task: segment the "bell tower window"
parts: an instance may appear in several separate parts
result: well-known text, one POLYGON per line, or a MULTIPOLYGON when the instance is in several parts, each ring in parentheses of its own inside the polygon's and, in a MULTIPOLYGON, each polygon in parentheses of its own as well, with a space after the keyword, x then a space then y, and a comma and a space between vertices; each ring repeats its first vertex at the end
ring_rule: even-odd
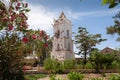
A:
POLYGON ((60 36, 60 31, 58 29, 58 39, 60 36))
POLYGON ((60 31, 59 30, 55 33, 55 37, 59 38, 60 36, 60 31))
POLYGON ((67 38, 69 38, 69 30, 67 30, 67 38))

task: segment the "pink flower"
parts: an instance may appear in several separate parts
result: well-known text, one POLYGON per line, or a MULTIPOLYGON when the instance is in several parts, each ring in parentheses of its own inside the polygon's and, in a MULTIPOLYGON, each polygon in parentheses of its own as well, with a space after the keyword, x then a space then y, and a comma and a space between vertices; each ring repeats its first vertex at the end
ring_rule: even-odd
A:
POLYGON ((28 3, 27 4, 26 2, 25 7, 28 7, 28 3))
POLYGON ((10 20, 10 21, 14 21, 15 18, 12 14, 10 20))
POLYGON ((45 38, 48 39, 48 35, 47 34, 45 38))
POLYGON ((44 35, 44 31, 42 29, 40 32, 40 36, 43 36, 44 35))
POLYGON ((6 16, 5 18, 2 19, 2 22, 6 22, 8 20, 6 16))
POLYGON ((43 45, 46 47, 48 47, 48 44, 46 43, 43 45))
POLYGON ((13 25, 12 24, 8 24, 8 29, 11 30, 13 29, 13 25))
POLYGON ((28 42, 28 38, 25 37, 21 40, 26 43, 28 42))
POLYGON ((25 15, 24 13, 20 13, 19 15, 22 19, 25 15))
POLYGON ((17 4, 18 8, 19 7, 21 3, 19 1, 17 4))
POLYGON ((15 7, 18 12, 19 7, 17 6, 15 7))
POLYGON ((33 34, 32 37, 32 39, 36 39, 37 38, 35 34, 33 34))

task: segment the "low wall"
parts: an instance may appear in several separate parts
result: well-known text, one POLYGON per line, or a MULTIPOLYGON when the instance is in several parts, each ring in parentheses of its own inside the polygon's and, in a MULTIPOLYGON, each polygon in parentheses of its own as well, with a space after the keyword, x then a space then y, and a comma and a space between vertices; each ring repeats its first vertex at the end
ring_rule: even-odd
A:
MULTIPOLYGON (((52 71, 48 70, 46 70, 43 68, 34 68, 34 70, 26 70, 25 74, 52 74, 52 71)), ((86 73, 95 73, 95 69, 69 69, 71 70, 66 70, 65 69, 64 74, 66 74, 73 71, 77 72, 86 73)), ((116 69, 103 69, 99 71, 101 72, 99 73, 118 73, 120 71, 116 69)))

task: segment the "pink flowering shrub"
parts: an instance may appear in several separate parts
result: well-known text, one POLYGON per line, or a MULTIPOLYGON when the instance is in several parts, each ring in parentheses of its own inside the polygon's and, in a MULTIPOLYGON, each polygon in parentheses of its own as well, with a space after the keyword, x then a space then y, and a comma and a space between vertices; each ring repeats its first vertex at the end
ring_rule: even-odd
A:
POLYGON ((10 0, 8 7, 7 8, 5 4, 4 3, 3 1, 0 1, 0 80, 25 80, 24 75, 24 74, 26 71, 26 70, 23 66, 23 61, 25 56, 27 56, 27 53, 32 53, 34 50, 35 52, 40 60, 40 61, 44 59, 46 56, 46 52, 49 46, 48 45, 48 36, 45 31, 41 30, 37 30, 33 31, 34 30, 28 30, 27 17, 26 13, 30 11, 28 8, 28 4, 23 2, 23 0, 10 0))
POLYGON ((26 43, 28 41, 27 46, 28 44, 29 50, 32 54, 34 50, 34 52, 35 52, 38 58, 38 60, 42 65, 44 60, 46 57, 47 57, 49 48, 50 47, 49 44, 49 37, 46 33, 45 31, 41 30, 30 30, 26 33, 27 37, 26 35, 27 39, 29 39, 29 41, 27 40, 25 38, 24 42, 26 43))
POLYGON ((0 80, 25 80, 24 76, 23 63, 22 63, 25 55, 27 55, 23 52, 25 52, 25 47, 26 47, 22 41, 26 42, 27 44, 28 40, 28 39, 24 37, 23 38, 22 40, 20 36, 19 34, 23 34, 23 36, 26 32, 28 27, 27 21, 26 23, 27 19, 26 13, 29 12, 29 9, 27 8, 28 4, 23 2, 22 0, 10 0, 9 4, 8 6, 10 7, 6 7, 5 3, 3 2, 5 0, 0 1, 0 80))

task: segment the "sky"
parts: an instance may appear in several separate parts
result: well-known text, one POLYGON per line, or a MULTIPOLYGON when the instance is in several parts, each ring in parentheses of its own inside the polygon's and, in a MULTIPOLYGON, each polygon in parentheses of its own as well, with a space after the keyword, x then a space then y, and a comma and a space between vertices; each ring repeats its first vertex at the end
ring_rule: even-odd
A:
MULTIPOLYGON (((45 30, 48 34, 52 36, 53 34, 53 25, 52 27, 53 21, 54 19, 58 19, 62 11, 63 11, 67 18, 72 21, 72 31, 76 33, 77 33, 78 29, 78 27, 85 27, 91 35, 92 34, 101 34, 103 38, 107 39, 107 41, 103 42, 96 46, 97 48, 102 49, 106 47, 109 47, 114 49, 119 48, 120 48, 120 42, 116 42, 117 35, 111 36, 113 35, 107 35, 106 32, 106 28, 112 25, 114 25, 114 19, 112 17, 120 11, 120 5, 119 5, 114 8, 110 9, 109 10, 108 5, 104 5, 104 6, 101 4, 102 0, 83 0, 81 3, 81 0, 24 0, 29 4, 29 8, 32 10, 28 13, 28 20, 29 28, 32 29, 41 29, 45 30)), ((75 48, 74 51, 76 50, 75 48)))

